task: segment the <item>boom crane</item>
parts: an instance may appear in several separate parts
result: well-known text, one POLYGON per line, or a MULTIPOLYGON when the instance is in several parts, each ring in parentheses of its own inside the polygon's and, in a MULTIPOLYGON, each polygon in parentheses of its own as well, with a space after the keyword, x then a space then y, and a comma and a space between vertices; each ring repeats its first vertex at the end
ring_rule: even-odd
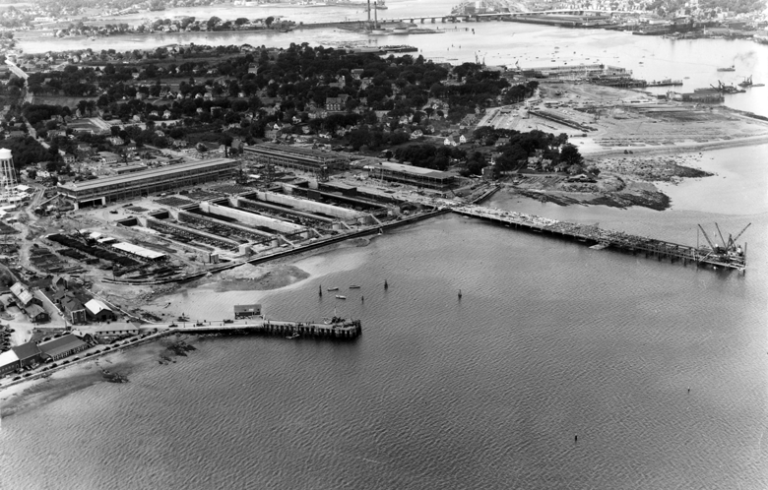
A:
POLYGON ((729 236, 728 247, 729 249, 734 246, 736 242, 751 224, 750 222, 749 224, 744 227, 736 236, 734 239, 729 236))
POLYGON ((698 226, 700 230, 701 230, 706 240, 710 246, 713 252, 717 251, 716 250, 716 248, 703 228, 699 223, 698 226))
POLYGON ((721 239, 721 243, 723 244, 723 247, 727 249, 729 247, 727 247, 725 239, 724 239, 718 224, 715 222, 716 229, 721 239))

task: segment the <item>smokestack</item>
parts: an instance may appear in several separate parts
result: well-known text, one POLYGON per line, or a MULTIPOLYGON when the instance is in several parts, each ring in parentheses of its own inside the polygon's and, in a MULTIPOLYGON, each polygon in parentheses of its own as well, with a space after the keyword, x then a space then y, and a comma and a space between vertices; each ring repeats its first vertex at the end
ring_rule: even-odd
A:
POLYGON ((371 20, 371 5, 370 0, 368 0, 367 3, 367 21, 370 26, 371 20))

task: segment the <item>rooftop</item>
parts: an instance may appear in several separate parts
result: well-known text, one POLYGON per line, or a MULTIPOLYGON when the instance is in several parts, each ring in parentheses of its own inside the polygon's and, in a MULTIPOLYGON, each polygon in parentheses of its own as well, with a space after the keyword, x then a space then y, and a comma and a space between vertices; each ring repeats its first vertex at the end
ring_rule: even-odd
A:
POLYGON ((28 342, 18 346, 12 347, 12 351, 14 351, 20 360, 24 360, 39 354, 40 350, 36 344, 32 342, 28 342))
POLYGON ((298 147, 290 145, 280 145, 268 143, 258 144, 260 145, 247 146, 243 149, 254 151, 271 151, 283 153, 292 154, 315 158, 342 158, 340 155, 328 152, 306 148, 298 147))
POLYGON ((84 306, 94 315, 96 315, 102 311, 106 310, 109 311, 113 311, 106 304, 101 301, 97 299, 91 299, 90 301, 86 302, 84 306))
POLYGON ((125 175, 115 175, 79 183, 69 182, 65 184, 59 184, 59 187, 71 190, 80 190, 96 188, 108 185, 114 185, 133 181, 141 179, 164 176, 186 171, 200 169, 226 163, 237 164, 236 160, 224 158, 217 158, 208 160, 172 165, 165 167, 152 169, 125 175))
MULTIPOLYGON (((408 173, 409 174, 438 179, 449 179, 455 177, 451 173, 425 168, 389 162, 381 162, 380 166, 386 169, 396 172, 408 173)), ((376 168, 376 165, 371 165, 372 170, 376 168)))
POLYGON ((158 252, 136 245, 128 243, 122 242, 111 245, 115 248, 138 256, 152 260, 155 260, 167 256, 165 254, 158 252))
POLYGON ((69 351, 87 346, 86 343, 77 337, 71 334, 67 334, 59 338, 46 342, 40 343, 38 346, 41 351, 45 354, 52 357, 56 357, 69 351))
POLYGON ((17 361, 20 360, 16 353, 12 350, 5 351, 7 352, 0 353, 0 367, 2 367, 17 361))

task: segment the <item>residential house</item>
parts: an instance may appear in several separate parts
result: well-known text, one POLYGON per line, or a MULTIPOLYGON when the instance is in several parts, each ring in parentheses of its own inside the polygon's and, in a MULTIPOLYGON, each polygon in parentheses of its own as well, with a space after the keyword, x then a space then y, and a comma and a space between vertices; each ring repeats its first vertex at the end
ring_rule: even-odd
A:
POLYGON ((79 299, 67 296, 61 302, 61 304, 69 321, 73 324, 83 324, 87 323, 87 312, 85 307, 79 299))
POLYGON ((347 107, 347 100, 349 99, 349 95, 340 93, 338 97, 326 97, 325 102, 325 110, 332 112, 345 111, 347 107))
POLYGON ((39 306, 43 303, 32 294, 26 286, 19 282, 15 282, 10 288, 11 292, 14 296, 16 300, 16 304, 20 307, 25 308, 32 304, 36 304, 39 306))

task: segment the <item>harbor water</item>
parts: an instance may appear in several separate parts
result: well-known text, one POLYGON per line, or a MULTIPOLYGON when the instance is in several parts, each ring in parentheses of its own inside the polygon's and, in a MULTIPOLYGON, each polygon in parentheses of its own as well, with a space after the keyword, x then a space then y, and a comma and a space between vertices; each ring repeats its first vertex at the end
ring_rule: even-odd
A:
MULTIPOLYGON (((752 208, 694 211, 707 197, 679 188, 673 199, 676 208, 663 212, 577 207, 561 208, 586 220, 633 232, 657 230, 667 239, 692 243, 696 223, 719 223, 722 230, 735 233, 749 221, 750 269, 745 275, 708 270, 608 251, 593 251, 580 244, 524 233, 449 214, 375 238, 365 247, 348 247, 300 260, 296 265, 311 276, 287 288, 271 291, 227 290, 214 278, 169 297, 169 312, 211 321, 230 316, 233 304, 261 302, 270 318, 317 320, 334 314, 363 319, 364 335, 353 344, 252 337, 198 340, 198 350, 166 367, 140 348, 128 352, 130 384, 98 383, 4 417, 0 438, 1 488, 49 489, 70 488, 289 488, 644 489, 649 488, 764 489, 768 484, 768 449, 763 442, 768 398, 765 373, 768 366, 765 307, 768 297, 766 172, 761 160, 745 178, 722 179, 725 197, 741 189, 752 201, 752 208), (348 300, 318 295, 319 286, 339 288, 348 300)), ((517 202, 501 193, 488 205, 536 209, 539 203, 517 202)), ((702 168, 715 171, 728 162, 717 158, 702 161, 702 168)))

